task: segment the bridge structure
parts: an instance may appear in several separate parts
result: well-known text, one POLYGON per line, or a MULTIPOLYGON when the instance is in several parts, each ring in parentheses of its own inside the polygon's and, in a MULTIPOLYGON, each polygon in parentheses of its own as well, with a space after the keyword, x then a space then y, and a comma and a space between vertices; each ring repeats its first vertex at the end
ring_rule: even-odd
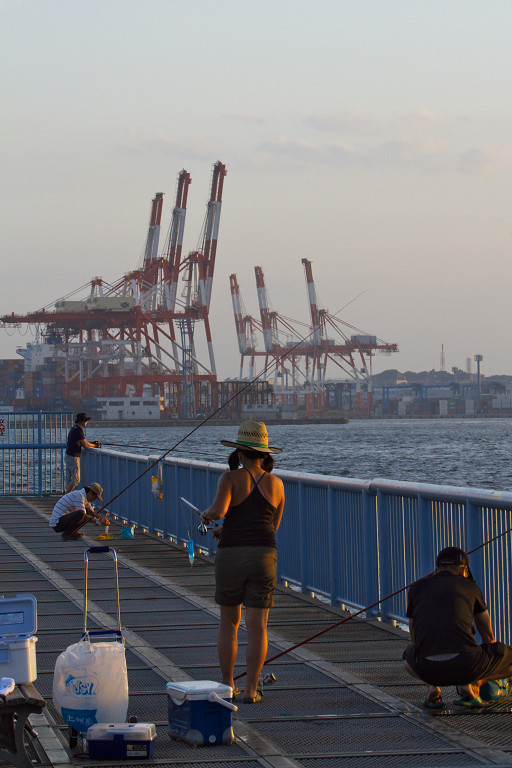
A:
MULTIPOLYGON (((40 495, 10 493, 0 496, 0 576, 4 597, 28 592, 38 599, 37 688, 47 702, 46 710, 30 719, 38 734, 26 733, 33 766, 95 766, 79 744, 75 750, 68 745, 66 728, 52 702, 53 671, 57 655, 82 636, 84 603, 83 547, 103 543, 116 549, 120 565, 121 617, 127 652, 130 698, 128 715, 157 725, 156 753, 145 764, 178 768, 222 766, 226 768, 337 768, 341 766, 416 768, 512 766, 511 702, 506 700, 483 712, 464 712, 453 705, 456 689, 444 688, 445 710, 423 711, 424 685, 405 673, 401 656, 409 640, 404 613, 406 584, 431 571, 438 548, 456 543, 471 551, 471 570, 483 589, 499 640, 510 642, 510 534, 512 493, 377 480, 367 481, 280 471, 288 501, 278 537, 279 586, 269 622, 269 651, 264 671, 274 673, 277 682, 264 689, 263 701, 256 706, 241 703, 233 718, 235 743, 197 749, 169 739, 165 682, 191 680, 220 680, 216 649, 219 610, 214 601, 214 543, 197 532, 197 516, 183 512, 178 501, 181 495, 203 509, 213 494, 222 465, 101 450, 84 452, 84 483, 101 480, 112 521, 106 542, 102 528, 86 525, 84 540, 64 543, 47 524, 58 496, 42 490, 40 495), (151 475, 159 473, 163 491, 161 502, 151 493, 151 475), (135 527, 134 539, 121 539, 121 527, 135 527), (135 480, 124 498, 122 491, 135 480)), ((89 580, 89 628, 111 629, 117 626, 117 602, 107 580, 112 572, 108 555, 102 555, 89 580)), ((235 675, 244 677, 246 637, 243 621, 235 675)))
MULTIPOLYGON (((214 602, 214 572, 212 558, 197 552, 192 567, 183 545, 137 528, 134 539, 121 539, 119 526, 114 522, 108 544, 116 549, 119 565, 121 620, 125 641, 130 696, 128 716, 156 724, 155 753, 143 763, 155 768, 336 768, 343 766, 366 768, 413 768, 512 766, 512 738, 509 706, 503 702, 490 713, 462 713, 449 703, 457 696, 454 689, 442 691, 448 706, 438 715, 421 709, 425 686, 406 675, 400 656, 408 642, 407 632, 370 616, 358 617, 267 665, 266 671, 274 673, 276 682, 264 688, 263 700, 257 705, 239 703, 233 716, 234 744, 195 748, 169 738, 166 683, 190 680, 220 680, 216 648, 219 611, 214 602)), ((21 592, 37 596, 37 688, 48 704, 42 714, 30 717, 35 732, 25 732, 32 766, 95 768, 99 763, 89 757, 79 739, 76 749, 69 746, 68 732, 52 702, 53 671, 58 654, 81 637, 84 610, 83 573, 84 547, 98 544, 98 529, 87 525, 83 541, 63 543, 47 524, 56 497, 1 497, 0 501, 0 575, 3 595, 10 598, 21 592)), ((278 587, 269 622, 269 658, 349 616, 349 612, 283 583, 278 587)), ((97 554, 94 569, 90 569, 88 595, 90 629, 112 629, 117 626, 117 605, 113 590, 110 556, 97 554)), ((247 635, 242 621, 235 674, 243 675, 247 635)))

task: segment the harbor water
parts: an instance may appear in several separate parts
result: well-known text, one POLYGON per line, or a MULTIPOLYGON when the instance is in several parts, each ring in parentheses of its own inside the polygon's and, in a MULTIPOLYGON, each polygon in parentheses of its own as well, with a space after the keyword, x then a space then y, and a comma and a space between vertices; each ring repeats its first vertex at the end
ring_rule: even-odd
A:
MULTIPOLYGON (((269 430, 269 444, 283 448, 283 453, 275 458, 277 469, 363 479, 385 478, 396 480, 512 491, 512 419, 483 419, 409 420, 355 420, 346 425, 324 424, 270 425, 269 430)), ((100 440, 105 448, 141 454, 161 455, 188 435, 194 427, 129 426, 103 427, 90 421, 87 431, 88 440, 100 440)), ((230 450, 219 444, 220 439, 236 440, 236 426, 205 424, 189 435, 169 456, 224 463, 230 450)))

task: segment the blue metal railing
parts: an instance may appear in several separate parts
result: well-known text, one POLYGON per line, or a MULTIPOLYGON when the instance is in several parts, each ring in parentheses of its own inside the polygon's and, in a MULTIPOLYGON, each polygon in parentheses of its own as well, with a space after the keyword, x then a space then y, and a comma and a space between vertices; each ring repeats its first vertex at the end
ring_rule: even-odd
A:
MULTIPOLYGON (((470 550, 512 528, 512 493, 375 479, 371 481, 278 471, 285 485, 286 506, 278 536, 278 574, 281 582, 294 585, 306 593, 315 593, 329 599, 333 605, 358 609, 379 603, 367 613, 388 622, 405 622, 406 590, 387 599, 387 596, 434 570, 436 553, 445 546, 454 545, 470 550)), ((213 500, 219 475, 227 468, 218 464, 167 458, 162 463, 163 501, 157 501, 151 492, 151 477, 157 474, 156 466, 112 503, 108 502, 159 458, 103 450, 85 453, 85 469, 87 482, 100 482, 105 489, 104 497, 112 514, 143 528, 181 543, 189 539, 209 554, 213 552, 212 536, 202 537, 197 531, 198 516, 182 506, 178 499, 182 495, 202 510, 213 500)), ((509 532, 471 555, 471 570, 484 592, 499 640, 511 643, 511 539, 509 532)))
POLYGON ((67 434, 72 424, 73 413, 57 411, 44 412, 40 411, 0 412, 0 495, 35 495, 64 493, 64 453, 66 445, 67 434))

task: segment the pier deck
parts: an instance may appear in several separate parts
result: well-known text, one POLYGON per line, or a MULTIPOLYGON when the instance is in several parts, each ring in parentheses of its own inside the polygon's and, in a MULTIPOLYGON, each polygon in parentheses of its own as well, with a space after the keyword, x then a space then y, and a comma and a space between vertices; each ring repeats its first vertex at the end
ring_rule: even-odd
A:
MULTIPOLYGON (((134 765, 229 768, 368 768, 390 766, 394 768, 453 766, 512 765, 512 715, 503 704, 489 713, 460 712, 453 708, 435 716, 420 709, 425 687, 404 673, 401 656, 408 639, 404 632, 369 620, 354 619, 266 667, 276 675, 276 683, 266 688, 262 704, 244 705, 232 716, 236 740, 232 746, 192 747, 168 738, 166 684, 170 680, 201 679, 219 680, 216 652, 217 607, 213 601, 214 577, 211 561, 198 555, 192 567, 184 550, 155 537, 139 534, 132 540, 116 538, 107 542, 96 541, 100 529, 87 525, 83 541, 65 543, 47 525, 54 498, 23 499, 4 497, 0 499, 0 593, 9 598, 23 592, 35 594, 38 604, 37 687, 47 702, 46 712, 31 719, 39 735, 33 747, 34 764, 61 766, 115 765, 114 761, 97 762, 69 750, 66 730, 51 703, 53 668, 58 654, 80 637, 83 625, 83 546, 108 542, 118 552, 122 624, 126 641, 130 697, 129 714, 157 725, 155 756, 134 765)), ((285 588, 279 588, 269 622, 269 657, 341 619, 344 614, 328 605, 285 588)), ((111 587, 111 562, 99 555, 89 573, 89 628, 115 626, 116 606, 111 587)), ((244 670, 245 632, 241 630, 237 673, 244 670)), ((442 691, 446 703, 457 697, 453 688, 442 691)))

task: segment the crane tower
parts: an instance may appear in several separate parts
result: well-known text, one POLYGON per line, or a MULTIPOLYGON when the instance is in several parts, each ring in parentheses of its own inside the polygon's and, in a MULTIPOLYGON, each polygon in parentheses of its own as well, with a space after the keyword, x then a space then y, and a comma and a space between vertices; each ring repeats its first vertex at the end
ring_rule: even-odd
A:
POLYGON ((52 342, 53 361, 59 372, 63 397, 80 399, 133 393, 142 396, 143 385, 149 385, 153 394, 173 393, 177 412, 182 410, 180 400, 186 400, 188 413, 193 412, 205 386, 208 390, 207 398, 212 400, 217 380, 209 316, 222 202, 223 183, 227 172, 224 164, 219 161, 213 166, 210 192, 200 247, 183 256, 183 242, 190 174, 183 169, 178 176, 176 195, 168 237, 162 256, 158 251, 164 193, 157 193, 152 201, 149 225, 142 265, 111 284, 96 276, 90 282, 87 295, 79 298, 72 294, 56 302, 53 309, 44 308, 22 316, 14 313, 0 318, 4 326, 38 325, 43 339, 52 342), (208 361, 201 361, 196 352, 195 330, 199 323, 204 330, 208 361))

